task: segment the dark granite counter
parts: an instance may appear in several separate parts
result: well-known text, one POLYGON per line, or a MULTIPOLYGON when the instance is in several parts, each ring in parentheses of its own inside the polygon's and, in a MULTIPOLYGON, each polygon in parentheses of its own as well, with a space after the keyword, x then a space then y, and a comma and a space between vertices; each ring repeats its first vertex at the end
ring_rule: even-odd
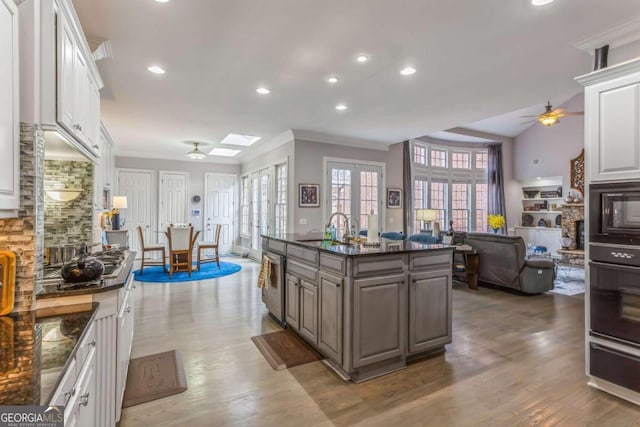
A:
POLYGON ((121 288, 125 285, 131 272, 135 258, 136 252, 130 251, 125 259, 124 264, 117 277, 103 280, 100 284, 92 286, 64 289, 58 289, 57 284, 44 284, 42 292, 36 295, 36 299, 41 299, 63 297, 92 294, 107 292, 121 288))
POLYGON ((336 242, 324 242, 322 233, 311 233, 305 234, 289 233, 273 234, 263 234, 262 237, 282 241, 289 243, 316 249, 334 254, 346 256, 379 255, 385 255, 395 253, 403 253, 430 250, 453 250, 454 246, 439 244, 423 244, 406 240, 400 241, 380 238, 380 246, 370 246, 357 242, 350 243, 336 242))
POLYGON ((98 303, 89 303, 64 306, 14 314, 0 317, 0 405, 44 405, 48 404, 62 377, 75 354, 77 345, 82 339, 93 319, 98 307, 98 303))

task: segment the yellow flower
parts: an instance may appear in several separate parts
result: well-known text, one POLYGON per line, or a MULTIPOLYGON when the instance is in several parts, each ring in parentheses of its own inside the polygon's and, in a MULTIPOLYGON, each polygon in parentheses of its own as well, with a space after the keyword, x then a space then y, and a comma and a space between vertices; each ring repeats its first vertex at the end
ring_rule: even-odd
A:
POLYGON ((500 215, 488 215, 488 222, 489 226, 493 229, 498 229, 502 228, 505 224, 505 220, 504 216, 500 215))

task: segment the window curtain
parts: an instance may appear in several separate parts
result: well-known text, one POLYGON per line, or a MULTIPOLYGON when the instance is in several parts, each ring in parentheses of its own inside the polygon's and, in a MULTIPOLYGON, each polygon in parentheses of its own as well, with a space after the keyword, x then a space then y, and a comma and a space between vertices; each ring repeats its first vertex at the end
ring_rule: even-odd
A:
POLYGON ((404 198, 403 209, 403 232, 405 236, 409 236, 413 227, 414 222, 413 199, 413 181, 412 183, 413 169, 411 142, 406 140, 403 144, 403 194, 404 198))
POLYGON ((503 165, 502 144, 490 144, 488 147, 488 202, 488 214, 493 215, 502 215, 505 219, 505 225, 500 231, 501 234, 506 234, 507 227, 506 220, 506 208, 504 192, 504 180, 503 165))

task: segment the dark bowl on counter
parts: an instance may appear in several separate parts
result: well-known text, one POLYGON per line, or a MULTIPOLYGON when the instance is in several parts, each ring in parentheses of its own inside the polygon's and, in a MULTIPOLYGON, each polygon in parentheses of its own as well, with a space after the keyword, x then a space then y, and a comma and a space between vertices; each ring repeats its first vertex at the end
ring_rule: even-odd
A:
POLYGON ((61 274, 62 278, 68 283, 82 283, 96 280, 101 277, 104 272, 104 264, 95 258, 93 257, 79 257, 81 258, 74 259, 62 267, 61 274))

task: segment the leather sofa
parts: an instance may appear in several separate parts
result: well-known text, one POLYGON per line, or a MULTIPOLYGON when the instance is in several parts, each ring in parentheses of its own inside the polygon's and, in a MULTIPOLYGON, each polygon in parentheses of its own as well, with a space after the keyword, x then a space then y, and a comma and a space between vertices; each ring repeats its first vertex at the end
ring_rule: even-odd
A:
POLYGON ((554 265, 551 260, 527 260, 525 242, 521 237, 501 235, 490 233, 482 233, 468 232, 464 238, 464 243, 469 245, 478 252, 480 260, 479 273, 479 281, 490 284, 513 289, 528 294, 539 294, 553 289, 555 276, 554 265))

